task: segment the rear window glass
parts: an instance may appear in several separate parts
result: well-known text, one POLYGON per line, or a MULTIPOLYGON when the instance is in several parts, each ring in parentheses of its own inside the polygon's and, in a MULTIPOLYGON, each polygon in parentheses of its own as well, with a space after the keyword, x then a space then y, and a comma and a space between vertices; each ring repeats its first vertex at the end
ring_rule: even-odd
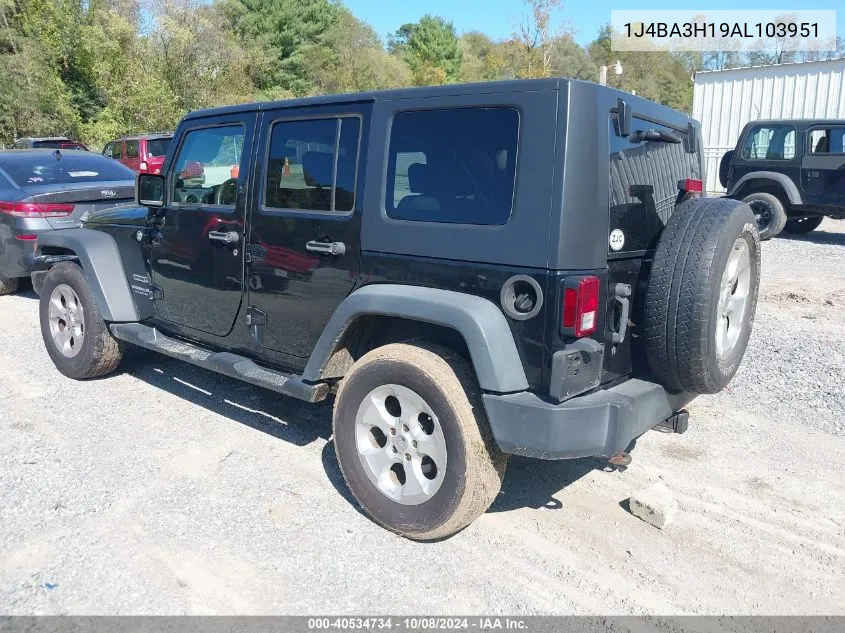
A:
POLYGON ((134 180, 134 172, 121 164, 96 154, 64 154, 58 161, 51 152, 35 154, 0 157, 0 167, 16 185, 22 187, 46 184, 55 184, 84 182, 134 180))
POLYGON ((484 225, 500 225, 508 222, 513 206, 519 131, 519 112, 514 108, 499 107, 495 108, 471 108, 400 112, 395 115, 391 131, 388 168, 388 183, 385 204, 388 217, 423 222, 458 223, 484 225))
POLYGON ((168 138, 160 138, 158 139, 147 139, 147 152, 148 156, 165 156, 172 140, 168 138))

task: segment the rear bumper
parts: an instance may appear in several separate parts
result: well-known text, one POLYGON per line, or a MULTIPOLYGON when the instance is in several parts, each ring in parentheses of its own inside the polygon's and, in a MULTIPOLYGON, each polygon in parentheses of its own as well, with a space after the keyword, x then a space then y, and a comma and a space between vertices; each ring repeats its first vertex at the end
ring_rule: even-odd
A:
POLYGON ((542 459, 566 459, 592 456, 611 457, 628 446, 630 442, 669 417, 695 397, 695 394, 670 394, 659 384, 637 379, 631 379, 612 388, 573 398, 559 404, 548 402, 529 392, 502 395, 484 394, 483 401, 495 441, 503 452, 542 459))

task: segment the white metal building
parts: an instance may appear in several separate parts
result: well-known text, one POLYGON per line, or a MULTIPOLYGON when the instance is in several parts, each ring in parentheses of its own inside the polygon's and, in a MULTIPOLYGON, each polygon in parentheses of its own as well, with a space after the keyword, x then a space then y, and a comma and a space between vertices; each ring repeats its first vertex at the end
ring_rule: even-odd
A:
POLYGON ((845 119, 845 57, 835 60, 750 67, 718 71, 704 71, 696 73, 694 83, 693 117, 701 122, 706 186, 708 192, 723 192, 718 177, 719 161, 726 151, 734 148, 741 130, 747 122, 760 119, 795 118, 814 118, 845 119))

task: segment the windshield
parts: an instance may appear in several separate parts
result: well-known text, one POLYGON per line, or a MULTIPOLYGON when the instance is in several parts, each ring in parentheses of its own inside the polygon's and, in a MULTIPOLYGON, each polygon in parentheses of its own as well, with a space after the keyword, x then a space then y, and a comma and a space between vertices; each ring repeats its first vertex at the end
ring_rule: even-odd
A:
POLYGON ((147 150, 148 156, 165 156, 171 142, 171 138, 159 138, 155 139, 148 139, 147 144, 147 150))
POLYGON ((134 180, 135 172, 119 163, 96 154, 68 152, 62 154, 58 161, 52 151, 37 154, 5 155, 0 157, 0 167, 18 187, 48 184, 63 184, 105 181, 134 180))

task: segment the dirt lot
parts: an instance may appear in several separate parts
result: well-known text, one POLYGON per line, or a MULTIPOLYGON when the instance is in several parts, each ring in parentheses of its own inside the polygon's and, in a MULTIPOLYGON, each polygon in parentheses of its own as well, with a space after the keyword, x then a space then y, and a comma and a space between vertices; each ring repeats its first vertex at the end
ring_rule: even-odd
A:
POLYGON ((596 461, 547 463, 513 458, 503 492, 492 509, 461 534, 438 544, 415 544, 378 528, 357 511, 343 485, 330 442, 330 405, 313 408, 156 355, 135 353, 114 376, 80 385, 58 375, 44 352, 37 326, 37 303, 31 294, 0 299, 0 612, 20 614, 393 613, 624 614, 661 613, 845 614, 845 223, 827 221, 806 240, 778 239, 764 244, 763 288, 752 343, 739 374, 727 392, 692 403, 690 432, 680 436, 650 432, 640 440, 626 472, 604 472, 596 461), (662 532, 628 514, 624 502, 632 492, 660 479, 673 491, 681 507, 677 520, 662 532))

